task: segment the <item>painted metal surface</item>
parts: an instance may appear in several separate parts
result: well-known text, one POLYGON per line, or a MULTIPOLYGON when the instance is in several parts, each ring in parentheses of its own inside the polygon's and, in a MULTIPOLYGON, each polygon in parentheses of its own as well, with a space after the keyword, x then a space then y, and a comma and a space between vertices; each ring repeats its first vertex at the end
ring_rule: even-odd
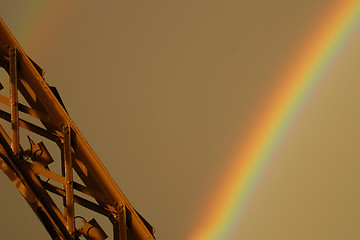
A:
MULTIPOLYGON (((84 207, 91 211, 107 216, 113 225, 114 239, 154 239, 154 229, 136 212, 84 138, 71 119, 59 99, 50 88, 43 78, 44 71, 26 55, 2 20, 0 18, 0 64, 9 74, 10 98, 0 95, 0 102, 6 105, 10 105, 10 113, 0 109, 0 117, 11 123, 11 140, 4 129, 0 127, 0 162, 1 168, 22 193, 53 239, 77 239, 82 235, 89 239, 91 238, 75 227, 74 203, 84 207), (56 143, 62 155, 61 159, 62 171, 61 175, 50 171, 48 166, 52 161, 41 160, 41 154, 45 153, 49 155, 46 159, 51 158, 44 145, 32 143, 29 150, 23 151, 19 138, 19 127, 26 129, 33 133, 56 143), (63 198, 64 215, 47 192, 55 193, 63 198), (42 127, 19 117, 19 111, 40 120, 42 127), (73 177, 73 169, 85 185, 74 182, 73 177), (74 189, 89 196, 91 201, 75 194, 74 189), (22 94, 27 103, 23 104, 18 102, 18 91, 22 94), (49 180, 62 184, 62 188, 48 182, 49 180), (48 177, 47 181, 42 180, 40 176, 48 177)), ((89 224, 94 223, 91 239, 105 239, 106 233, 102 234, 102 230, 95 220, 85 223, 89 224)))

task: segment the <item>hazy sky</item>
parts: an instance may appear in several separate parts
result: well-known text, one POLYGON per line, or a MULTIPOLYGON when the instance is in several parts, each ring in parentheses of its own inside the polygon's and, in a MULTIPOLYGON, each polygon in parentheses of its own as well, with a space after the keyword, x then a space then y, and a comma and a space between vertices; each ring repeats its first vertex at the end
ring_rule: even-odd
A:
MULTIPOLYGON (((48 83, 57 87, 71 117, 136 210, 154 226, 158 240, 182 240, 195 228, 193 220, 198 218, 210 193, 214 191, 218 178, 242 134, 250 126, 250 121, 275 83, 275 76, 287 66, 288 59, 307 36, 318 18, 332 1, 327 0, 267 1, 205 0, 161 1, 56 1, 52 0, 24 1, 2 1, 0 15, 27 54, 45 70, 45 78, 48 83)), ((360 133, 360 84, 359 80, 360 44, 355 44, 334 67, 332 74, 316 91, 295 124, 277 156, 262 179, 234 239, 257 240, 360 239, 360 191, 358 185, 360 178, 360 149, 358 145, 360 133)), ((0 174, 1 208, 0 230, 4 239, 48 239, 47 233, 5 174, 0 174)), ((1 81, 7 81, 5 72, 1 71, 1 81)))

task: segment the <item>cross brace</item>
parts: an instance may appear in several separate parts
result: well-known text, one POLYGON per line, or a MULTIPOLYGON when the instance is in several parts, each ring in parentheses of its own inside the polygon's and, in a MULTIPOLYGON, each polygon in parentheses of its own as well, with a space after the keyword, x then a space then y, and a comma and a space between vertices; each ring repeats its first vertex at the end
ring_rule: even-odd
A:
POLYGON ((0 125, 0 168, 18 189, 45 227, 52 239, 78 239, 83 235, 86 239, 105 240, 107 235, 95 219, 87 220, 80 216, 75 216, 75 209, 79 206, 95 214, 105 215, 113 226, 113 238, 120 240, 130 240, 155 239, 153 228, 131 205, 88 144, 67 113, 56 90, 48 85, 43 78, 44 71, 33 61, 27 56, 0 18, 0 65, 9 75, 9 87, 10 97, 0 93, 0 103, 4 104, 0 112, 0 117, 6 122, 0 125), (22 141, 25 132, 43 140, 36 144, 28 135, 29 149, 22 149, 26 145, 22 141), (61 174, 50 170, 50 164, 60 163, 61 174), (63 207, 58 206, 52 198, 58 196, 63 199, 63 207), (59 149, 47 149, 46 144, 54 141, 59 149), (60 151, 62 159, 53 159, 53 151, 60 151), (84 225, 77 227, 75 221, 76 218, 81 218, 84 225), (82 183, 74 182, 74 173, 78 176, 82 183), (24 97, 25 103, 19 103, 19 93, 24 97), (25 114, 24 118, 20 118, 20 113, 25 114), (10 111, 5 110, 10 106, 10 111), (6 133, 10 132, 11 137, 6 133))

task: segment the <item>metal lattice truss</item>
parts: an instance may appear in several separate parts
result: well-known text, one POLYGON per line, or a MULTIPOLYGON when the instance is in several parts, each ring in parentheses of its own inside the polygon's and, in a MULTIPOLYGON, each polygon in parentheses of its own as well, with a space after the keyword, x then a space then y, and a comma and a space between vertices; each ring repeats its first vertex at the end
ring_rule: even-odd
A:
POLYGON ((80 235, 88 239, 106 239, 107 235, 94 218, 89 221, 82 217, 83 224, 80 228, 75 227, 74 204, 79 205, 91 212, 106 216, 113 225, 113 233, 114 239, 154 239, 154 229, 132 207, 70 118, 64 107, 56 90, 48 85, 43 78, 44 71, 27 56, 0 18, 0 65, 9 75, 9 84, 10 92, 9 97, 0 94, 0 101, 6 110, 10 107, 10 112, 0 109, 0 117, 9 123, 0 125, 0 167, 18 189, 47 230, 52 239, 79 239, 80 235), (40 138, 56 143, 61 154, 61 159, 53 159, 43 141, 36 144, 29 136, 27 143, 21 143, 20 129, 25 129, 40 138), (61 161, 61 174, 51 171, 49 165, 56 160, 61 161), (38 120, 39 124, 20 118, 19 113, 38 120), (61 206, 53 199, 56 194, 63 199, 61 206), (82 183, 74 182, 73 173, 78 175, 82 183), (19 104, 19 92, 26 101, 19 104), (25 150, 21 147, 30 144, 30 148, 25 150))

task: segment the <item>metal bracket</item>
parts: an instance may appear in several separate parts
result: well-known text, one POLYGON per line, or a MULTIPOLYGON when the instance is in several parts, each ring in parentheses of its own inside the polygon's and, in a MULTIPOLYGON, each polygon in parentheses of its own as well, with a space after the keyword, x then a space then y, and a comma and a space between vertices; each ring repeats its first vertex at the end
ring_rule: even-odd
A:
POLYGON ((74 204, 73 179, 72 161, 71 152, 71 129, 69 125, 63 125, 64 144, 63 147, 63 171, 65 179, 64 189, 65 189, 64 213, 66 221, 66 226, 71 236, 75 237, 75 233, 74 204))
POLYGON ((126 208, 125 204, 118 203, 116 207, 117 212, 116 221, 113 225, 114 231, 114 239, 117 240, 127 240, 127 232, 126 213, 126 208))
POLYGON ((10 65, 10 96, 11 118, 11 128, 12 142, 11 146, 15 156, 16 160, 19 160, 19 122, 18 101, 18 89, 17 60, 17 49, 13 47, 9 47, 10 65))

